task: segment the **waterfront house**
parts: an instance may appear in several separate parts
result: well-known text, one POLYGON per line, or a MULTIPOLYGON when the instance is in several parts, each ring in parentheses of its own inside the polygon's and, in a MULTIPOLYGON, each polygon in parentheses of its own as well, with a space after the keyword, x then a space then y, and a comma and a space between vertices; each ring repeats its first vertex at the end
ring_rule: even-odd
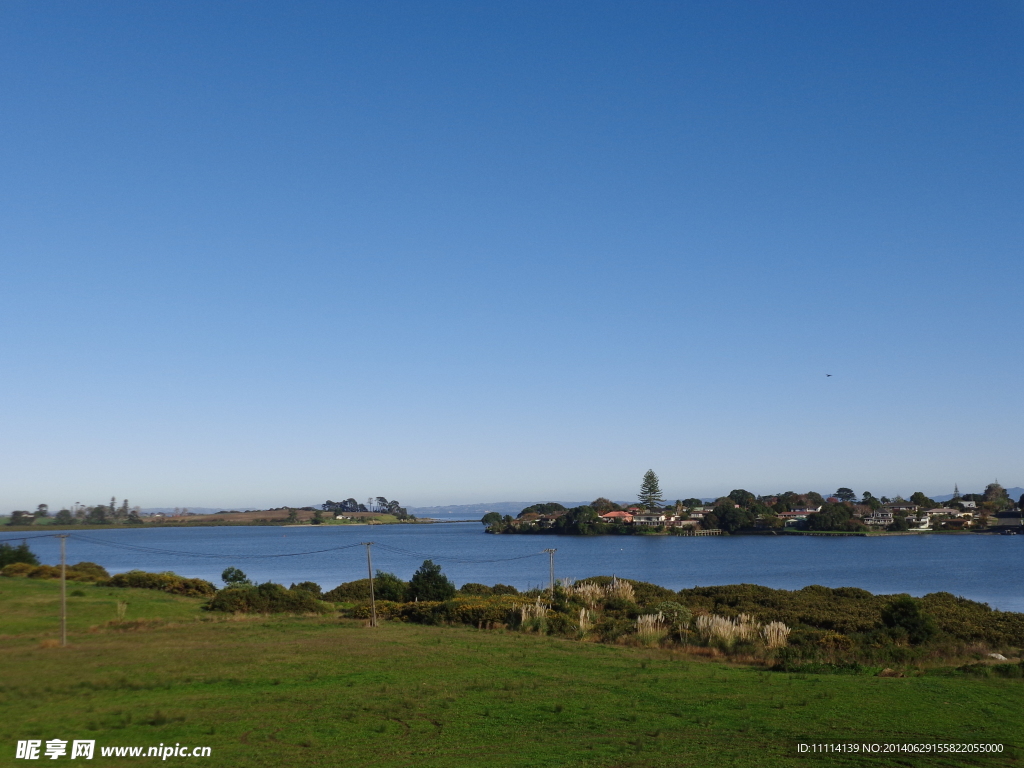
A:
POLYGON ((875 526, 887 526, 893 523, 894 516, 892 511, 885 509, 880 509, 872 512, 871 516, 865 516, 862 520, 865 524, 875 526))
POLYGON ((916 513, 919 509, 919 505, 909 502, 904 501, 902 502, 894 502, 884 505, 884 509, 885 509, 891 512, 912 513, 916 513))
POLYGON ((599 516, 602 521, 617 524, 629 524, 633 523, 634 517, 633 513, 621 510, 614 510, 616 511, 607 512, 599 516))
POLYGON ((641 513, 634 516, 633 521, 635 525, 657 526, 665 524, 666 520, 666 516, 662 513, 648 513, 641 513))

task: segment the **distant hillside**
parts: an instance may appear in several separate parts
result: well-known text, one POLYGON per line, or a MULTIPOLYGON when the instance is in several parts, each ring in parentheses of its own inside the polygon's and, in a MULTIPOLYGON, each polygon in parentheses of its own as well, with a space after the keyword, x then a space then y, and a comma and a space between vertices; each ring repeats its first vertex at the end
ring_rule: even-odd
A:
MULTIPOLYGON (((161 513, 167 515, 173 515, 187 509, 188 513, 203 514, 215 514, 224 508, 187 507, 169 508, 144 508, 140 510, 143 515, 161 513)), ((240 507, 236 508, 231 508, 240 511, 245 511, 251 509, 250 507, 240 507)))
MULTIPOLYGON (((488 512, 496 512, 502 515, 516 515, 525 508, 539 502, 533 501, 513 502, 499 502, 459 505, 450 505, 426 507, 408 507, 410 514, 420 517, 458 516, 467 519, 478 519, 488 512)), ((588 504, 590 501, 559 501, 563 506, 572 507, 588 504)))
MULTIPOLYGON (((1024 488, 1018 487, 1006 488, 1009 497, 1015 502, 1019 500, 1022 494, 1024 496, 1024 488)), ((953 494, 946 494, 930 497, 936 501, 948 501, 953 498, 953 494)), ((966 493, 982 493, 984 489, 981 489, 976 491, 966 490, 961 491, 962 495, 966 493)))

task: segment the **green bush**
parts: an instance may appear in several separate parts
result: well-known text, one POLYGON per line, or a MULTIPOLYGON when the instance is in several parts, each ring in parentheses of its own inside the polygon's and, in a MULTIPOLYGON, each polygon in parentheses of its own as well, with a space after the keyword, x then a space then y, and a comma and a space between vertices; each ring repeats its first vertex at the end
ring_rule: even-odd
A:
POLYGON ((329 591, 323 594, 321 599, 332 602, 350 602, 369 601, 370 597, 370 580, 367 578, 341 584, 329 591))
POLYGON ((298 584, 292 584, 289 588, 293 590, 297 589, 307 591, 319 599, 322 595, 322 589, 319 584, 310 581, 306 581, 298 584))
POLYGON ((310 613, 324 614, 332 612, 334 609, 316 598, 311 592, 301 588, 288 589, 278 584, 268 582, 257 586, 251 585, 233 586, 217 591, 208 606, 209 610, 237 613, 310 613))
POLYGON ((116 575, 104 582, 97 582, 103 586, 127 588, 138 588, 158 590, 185 596, 200 597, 207 597, 216 594, 217 590, 213 584, 202 579, 182 577, 172 572, 152 573, 134 570, 116 575))
MULTIPOLYGON (((62 576, 60 566, 42 565, 34 565, 24 562, 17 562, 3 567, 0 571, 0 575, 11 577, 21 577, 45 579, 58 579, 62 576)), ((81 581, 98 581, 109 578, 109 573, 99 565, 89 562, 83 562, 73 565, 67 566, 65 575, 68 580, 81 581)))
POLYGON ((10 564, 21 563, 33 565, 39 565, 38 559, 31 551, 26 542, 22 542, 22 544, 15 546, 5 543, 0 543, 0 569, 10 564))

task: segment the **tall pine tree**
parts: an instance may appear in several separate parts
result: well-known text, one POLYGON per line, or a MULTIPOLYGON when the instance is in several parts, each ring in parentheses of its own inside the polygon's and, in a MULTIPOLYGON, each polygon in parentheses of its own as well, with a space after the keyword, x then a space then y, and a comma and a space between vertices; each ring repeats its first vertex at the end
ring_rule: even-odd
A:
POLYGON ((663 501, 662 491, 661 491, 658 477, 653 470, 648 470, 645 474, 643 478, 640 494, 638 496, 641 506, 645 508, 652 514, 656 511, 658 507, 663 501))

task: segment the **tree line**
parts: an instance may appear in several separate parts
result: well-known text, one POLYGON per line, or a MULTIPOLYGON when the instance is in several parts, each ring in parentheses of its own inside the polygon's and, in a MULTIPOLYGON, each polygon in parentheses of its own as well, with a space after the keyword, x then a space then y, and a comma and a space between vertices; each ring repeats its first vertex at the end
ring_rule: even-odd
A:
POLYGON ((116 524, 139 525, 143 524, 139 506, 131 507, 127 498, 118 504, 116 497, 111 497, 109 504, 83 505, 76 503, 71 509, 65 508, 51 514, 48 504, 39 504, 35 511, 19 510, 13 511, 7 523, 10 526, 27 526, 45 521, 60 525, 107 525, 116 524))
MULTIPOLYGON (((865 490, 859 501, 853 489, 841 487, 828 499, 814 490, 801 494, 791 491, 765 496, 757 495, 744 489, 736 489, 708 504, 695 497, 665 504, 658 477, 651 469, 644 475, 636 504, 623 504, 601 497, 586 505, 568 508, 556 502, 540 503, 525 507, 515 518, 492 512, 480 519, 490 533, 549 533, 583 535, 606 534, 642 534, 685 531, 671 526, 639 526, 617 522, 608 522, 600 515, 615 511, 626 511, 635 514, 662 514, 684 521, 691 518, 699 509, 699 520, 693 527, 730 533, 757 529, 782 530, 786 524, 780 514, 800 510, 809 510, 803 526, 806 530, 822 532, 863 532, 871 530, 860 518, 889 504, 912 503, 923 511, 944 507, 964 511, 967 507, 964 502, 973 502, 979 516, 977 528, 985 528, 992 517, 1018 507, 1024 510, 1024 494, 1017 505, 999 483, 990 483, 982 494, 957 494, 943 505, 919 492, 912 493, 910 499, 878 497, 865 490)), ((904 531, 910 529, 906 511, 896 509, 888 531, 904 531)))

